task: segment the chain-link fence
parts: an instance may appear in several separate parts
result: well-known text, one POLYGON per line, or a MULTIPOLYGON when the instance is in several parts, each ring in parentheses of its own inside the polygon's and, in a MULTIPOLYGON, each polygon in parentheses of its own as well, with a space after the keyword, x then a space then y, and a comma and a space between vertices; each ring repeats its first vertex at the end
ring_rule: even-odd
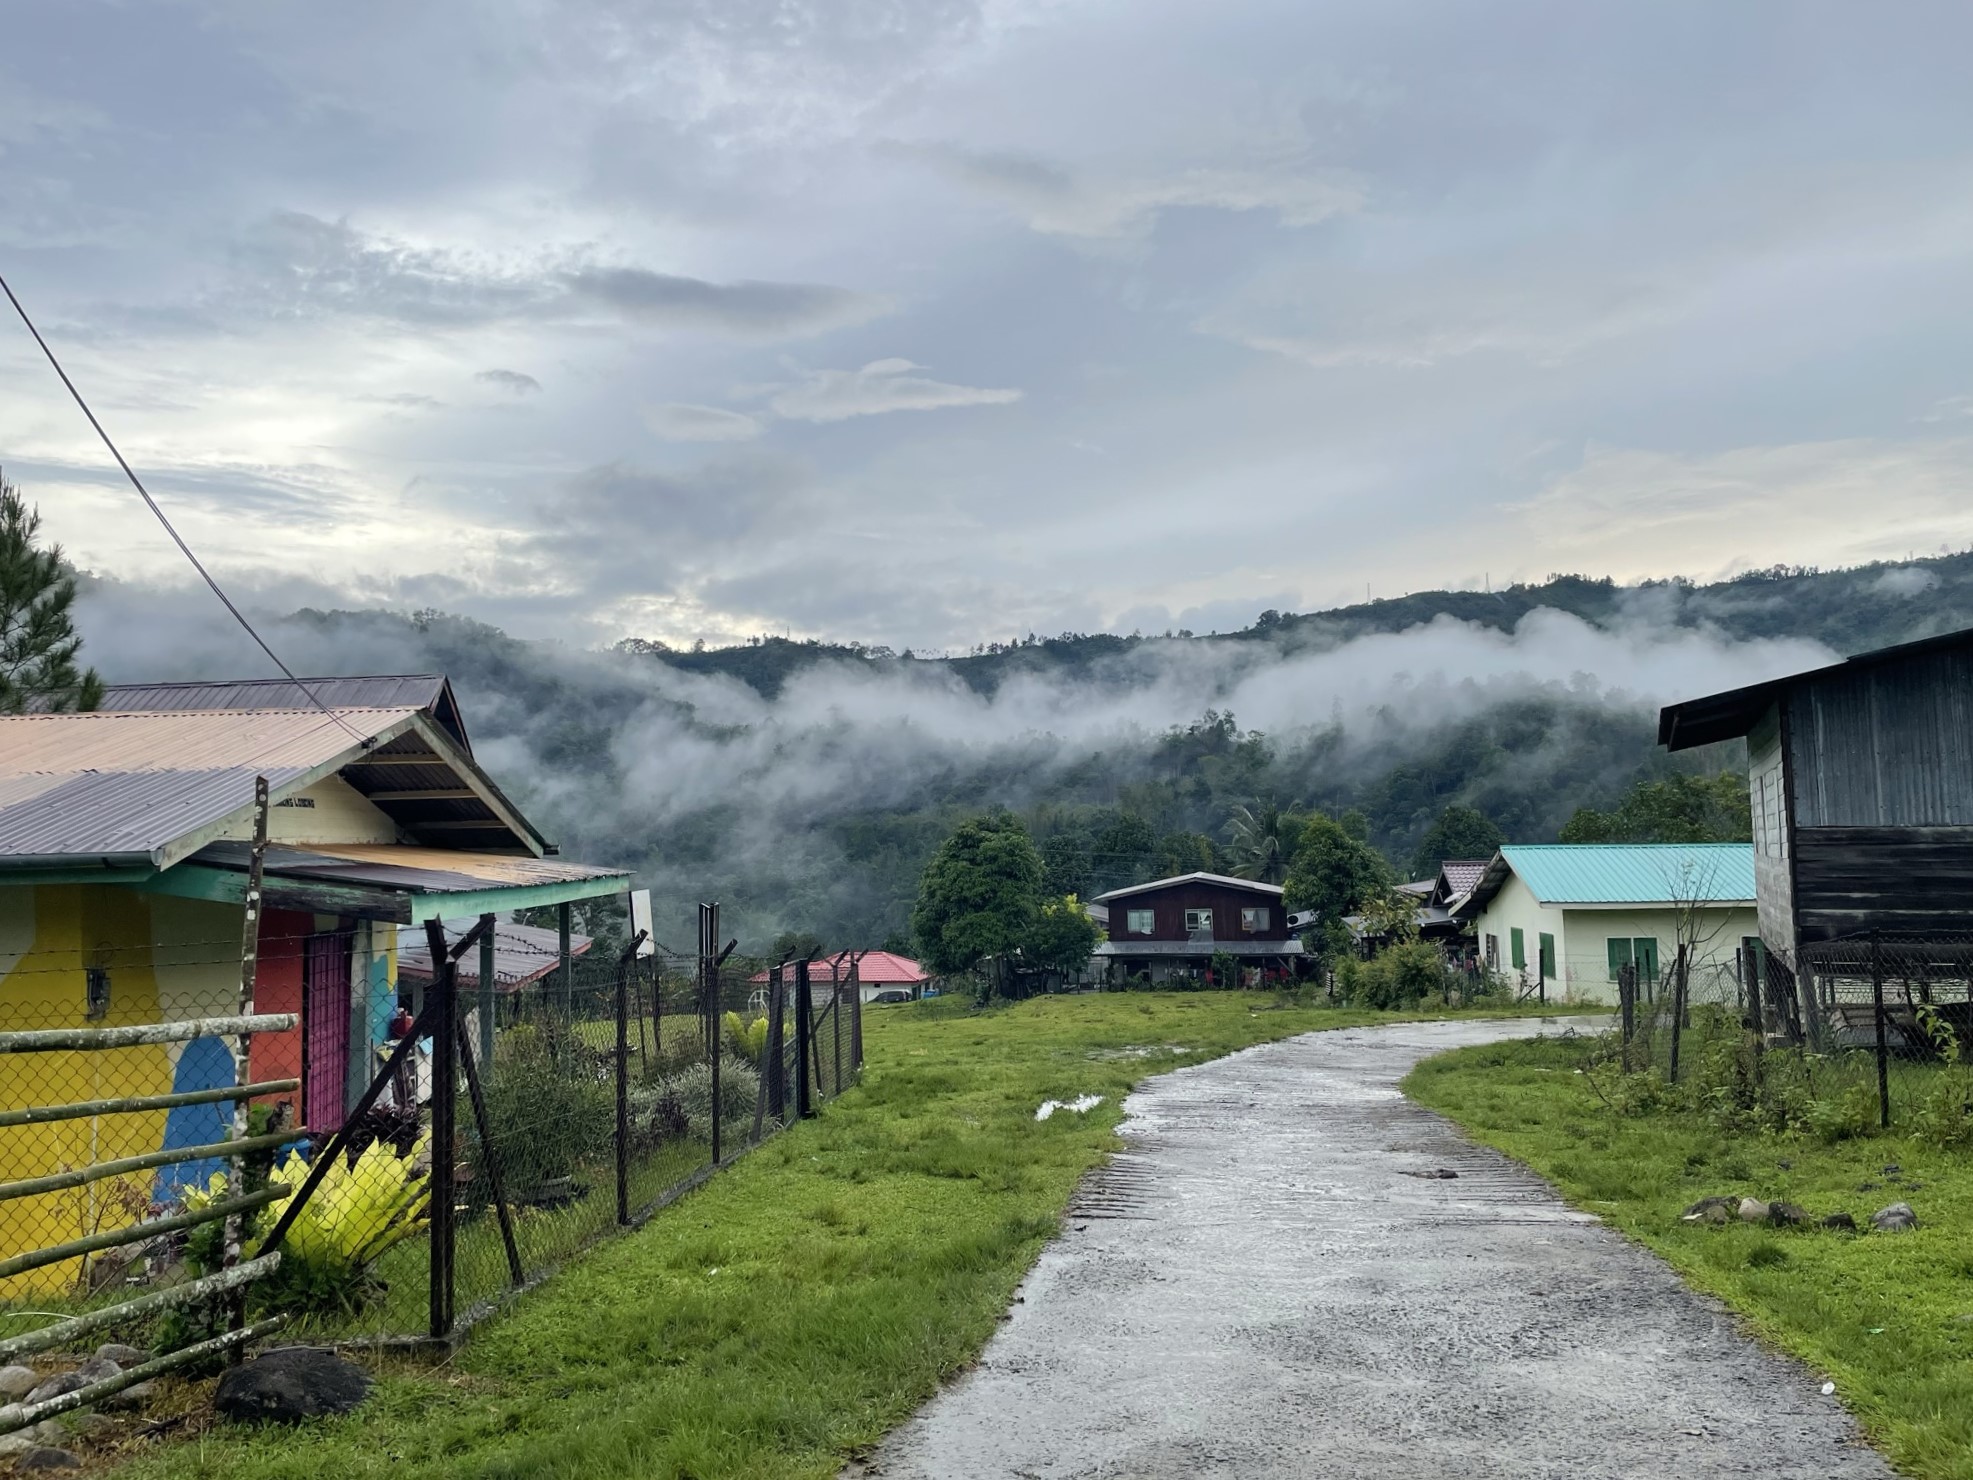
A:
POLYGON ((639 1221, 740 1153, 853 1084, 861 1061, 859 989, 853 967, 750 961, 725 953, 543 948, 538 963, 503 937, 499 968, 482 976, 481 927, 455 928, 428 942, 421 973, 390 927, 260 936, 253 1019, 240 1015, 242 964, 238 939, 28 953, 0 978, 0 1340, 112 1303, 221 1278, 225 1301, 147 1306, 144 1329, 117 1334, 168 1348, 211 1337, 278 1309, 311 1339, 369 1343, 449 1339, 594 1240, 639 1221), (227 1272, 258 1260, 266 1279, 245 1295, 227 1272))
POLYGON ((1719 959, 1692 960, 1682 948, 1662 974, 1642 975, 1634 965, 1622 968, 1616 1053, 1631 1072, 1656 1071, 1669 1085, 1686 1087, 1704 1108, 1821 1130, 1833 1136, 1864 1133, 1872 1128, 1932 1127, 1955 1138, 1973 1108, 1973 938, 1923 939, 1877 935, 1809 945, 1798 951, 1796 971, 1756 947, 1719 959))

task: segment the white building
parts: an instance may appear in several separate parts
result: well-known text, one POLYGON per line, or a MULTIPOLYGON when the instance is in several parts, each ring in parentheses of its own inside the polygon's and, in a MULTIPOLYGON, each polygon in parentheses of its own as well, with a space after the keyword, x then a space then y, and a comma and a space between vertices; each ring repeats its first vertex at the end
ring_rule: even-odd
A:
POLYGON ((1752 844, 1507 845, 1496 854, 1477 883, 1451 906, 1455 918, 1472 924, 1483 963, 1553 1000, 1615 1003, 1620 967, 1635 963, 1646 988, 1669 975, 1681 944, 1688 946, 1694 978, 1732 977, 1741 949, 1759 950, 1752 844))

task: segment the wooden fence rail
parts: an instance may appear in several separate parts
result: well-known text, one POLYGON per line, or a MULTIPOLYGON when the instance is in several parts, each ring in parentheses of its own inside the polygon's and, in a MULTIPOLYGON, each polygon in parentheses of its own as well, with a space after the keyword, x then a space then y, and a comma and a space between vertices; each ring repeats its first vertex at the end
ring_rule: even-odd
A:
POLYGON ((165 1094, 95 1100, 0 1111, 0 1129, 115 1114, 144 1112, 270 1096, 297 1091, 301 1084, 297 1078, 165 1094))
POLYGON ((291 1012, 213 1017, 117 1027, 48 1029, 0 1032, 0 1054, 60 1051, 89 1051, 184 1042, 197 1038, 265 1032, 285 1032, 296 1027, 300 1018, 291 1012))

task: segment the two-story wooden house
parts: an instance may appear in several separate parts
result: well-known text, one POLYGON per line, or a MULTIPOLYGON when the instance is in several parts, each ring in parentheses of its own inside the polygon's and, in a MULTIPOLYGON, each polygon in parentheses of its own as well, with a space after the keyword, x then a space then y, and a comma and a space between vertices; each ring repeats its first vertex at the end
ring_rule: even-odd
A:
POLYGON ((1214 984, 1226 986, 1294 974, 1303 957, 1302 942, 1289 931, 1281 886, 1200 871, 1110 891, 1093 901, 1107 909, 1109 939, 1098 946, 1094 955, 1112 980, 1125 980, 1143 973, 1154 983, 1205 976, 1216 957, 1233 959, 1243 980, 1214 984))

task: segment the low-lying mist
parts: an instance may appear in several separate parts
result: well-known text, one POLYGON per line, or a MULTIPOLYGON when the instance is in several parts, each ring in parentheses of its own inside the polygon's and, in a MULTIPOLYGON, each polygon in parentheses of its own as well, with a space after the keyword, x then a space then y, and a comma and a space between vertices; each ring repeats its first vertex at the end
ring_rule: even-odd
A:
MULTIPOLYGON (((1557 610, 1536 609, 1506 632, 1448 618, 1300 652, 1256 638, 1151 640, 1079 667, 1026 663, 984 694, 944 660, 823 659, 793 673, 770 698, 731 674, 681 671, 659 657, 525 642, 464 619, 369 612, 256 614, 261 630, 298 674, 441 671, 451 676, 480 759, 570 856, 633 866, 658 897, 660 922, 681 922, 695 901, 720 897, 742 933, 800 926, 845 944, 873 944, 905 923, 918 866, 955 816, 997 802, 1029 814, 1042 830, 1123 802, 1158 829, 1218 833, 1237 791, 1265 792, 1278 802, 1366 808, 1379 843, 1401 858, 1440 806, 1455 800, 1481 804, 1515 835, 1547 837, 1575 805, 1600 802, 1654 761, 1650 730, 1659 704, 1810 667, 1834 656, 1817 643, 1788 639, 1737 641, 1713 629, 1652 621, 1646 610, 1609 629, 1557 610), (1261 732, 1236 766, 1196 766, 1160 739, 1211 711, 1235 716, 1240 732, 1261 732)), ((152 590, 98 580, 77 601, 87 658, 111 681, 268 676, 265 662, 204 592, 152 590)))

